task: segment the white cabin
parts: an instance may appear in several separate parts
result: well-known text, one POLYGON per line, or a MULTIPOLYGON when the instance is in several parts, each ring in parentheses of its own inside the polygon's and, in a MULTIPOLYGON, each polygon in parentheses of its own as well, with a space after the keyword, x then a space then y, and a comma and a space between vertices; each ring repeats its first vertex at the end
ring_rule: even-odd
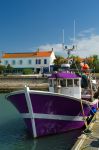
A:
POLYGON ((58 79, 54 78, 50 78, 49 81, 49 92, 58 93, 63 94, 67 96, 71 96, 77 98, 81 98, 81 78, 77 78, 79 77, 75 78, 56 78, 58 79))

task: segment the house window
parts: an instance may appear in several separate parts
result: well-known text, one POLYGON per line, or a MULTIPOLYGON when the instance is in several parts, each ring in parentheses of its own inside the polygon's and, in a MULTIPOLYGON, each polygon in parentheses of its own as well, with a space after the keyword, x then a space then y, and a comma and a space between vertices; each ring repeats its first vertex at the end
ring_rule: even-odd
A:
POLYGON ((12 60, 12 65, 15 65, 15 60, 12 60))
POLYGON ((30 60, 27 62, 30 64, 32 64, 32 61, 30 60))
POLYGON ((21 65, 23 63, 21 59, 19 62, 21 65))
POLYGON ((36 58, 36 64, 38 64, 38 60, 36 58))
POLYGON ((38 63, 41 64, 41 59, 40 60, 39 58, 38 63))
POLYGON ((47 64, 47 59, 44 59, 44 64, 47 64))
POLYGON ((36 64, 41 64, 41 59, 36 59, 36 64))
POLYGON ((5 65, 8 65, 8 60, 5 60, 5 65))

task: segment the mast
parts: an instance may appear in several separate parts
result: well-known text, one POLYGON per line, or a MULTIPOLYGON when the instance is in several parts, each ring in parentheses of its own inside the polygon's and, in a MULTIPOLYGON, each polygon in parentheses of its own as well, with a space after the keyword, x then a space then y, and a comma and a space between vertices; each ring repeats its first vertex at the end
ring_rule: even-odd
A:
POLYGON ((63 36, 62 47, 64 50, 64 28, 62 31, 63 36))
POLYGON ((75 46, 75 19, 74 21, 74 37, 73 42, 75 46))
POLYGON ((68 46, 64 44, 64 28, 63 31, 63 39, 62 46, 63 50, 67 51, 68 58, 67 56, 68 60, 68 62, 70 57, 71 51, 73 51, 75 48, 75 19, 74 21, 74 27, 73 28, 74 32, 73 35, 74 33, 73 37, 74 35, 73 40, 73 46, 70 48, 68 48, 68 46))

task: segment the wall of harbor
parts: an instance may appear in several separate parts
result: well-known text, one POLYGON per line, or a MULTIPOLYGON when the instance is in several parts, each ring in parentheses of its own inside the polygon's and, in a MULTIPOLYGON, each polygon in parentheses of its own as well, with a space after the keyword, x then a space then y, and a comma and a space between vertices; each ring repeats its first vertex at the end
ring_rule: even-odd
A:
POLYGON ((26 85, 30 87, 30 89, 47 90, 48 88, 48 78, 46 77, 30 76, 9 76, 7 77, 0 77, 0 92, 12 91, 22 89, 26 86, 24 85, 26 85))

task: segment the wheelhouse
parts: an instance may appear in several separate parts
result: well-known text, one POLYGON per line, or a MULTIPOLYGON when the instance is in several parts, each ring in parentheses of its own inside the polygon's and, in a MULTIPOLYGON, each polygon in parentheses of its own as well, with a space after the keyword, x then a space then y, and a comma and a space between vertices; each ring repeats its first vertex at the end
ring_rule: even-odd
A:
POLYGON ((77 98, 81 98, 81 77, 80 77, 77 75, 73 73, 70 73, 67 72, 63 73, 57 73, 52 75, 49 79, 49 91, 51 92, 58 93, 70 96, 73 96, 77 98))

